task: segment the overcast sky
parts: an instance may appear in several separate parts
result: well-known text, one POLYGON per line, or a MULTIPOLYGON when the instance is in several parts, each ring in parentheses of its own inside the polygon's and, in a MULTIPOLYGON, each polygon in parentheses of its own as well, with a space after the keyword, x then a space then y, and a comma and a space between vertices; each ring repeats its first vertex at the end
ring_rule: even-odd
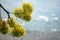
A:
MULTIPOLYGON (((32 17, 32 20, 29 22, 28 23, 22 22, 22 26, 23 24, 27 29, 34 30, 41 30, 39 29, 44 30, 51 28, 49 29, 51 30, 55 30, 56 32, 56 29, 60 28, 59 25, 60 27, 59 23, 60 23, 59 19, 60 21, 60 0, 1 0, 0 2, 8 11, 12 13, 14 8, 17 7, 21 7, 23 2, 29 2, 33 4, 34 9, 32 17), (27 24, 28 24, 28 25, 27 26, 27 24)), ((4 11, 2 10, 3 19, 6 19, 7 17, 4 11)), ((19 20, 18 19, 18 21, 19 21, 19 20)), ((21 21, 20 20, 20 22, 21 22, 21 21)))

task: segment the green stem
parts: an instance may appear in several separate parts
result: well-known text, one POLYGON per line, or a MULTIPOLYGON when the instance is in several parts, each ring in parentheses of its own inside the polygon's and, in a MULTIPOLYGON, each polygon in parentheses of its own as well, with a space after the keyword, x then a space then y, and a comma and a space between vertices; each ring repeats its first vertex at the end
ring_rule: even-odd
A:
POLYGON ((10 18, 10 14, 9 16, 10 11, 9 13, 0 3, 0 7, 7 13, 8 17, 9 18, 10 18))

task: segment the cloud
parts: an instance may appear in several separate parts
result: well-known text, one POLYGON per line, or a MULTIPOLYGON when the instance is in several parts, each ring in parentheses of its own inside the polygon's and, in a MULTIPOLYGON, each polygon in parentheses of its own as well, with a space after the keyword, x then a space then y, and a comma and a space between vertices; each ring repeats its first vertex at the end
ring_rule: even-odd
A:
POLYGON ((57 15, 54 13, 50 15, 55 16, 57 15))
POLYGON ((55 17, 54 20, 58 20, 58 17, 55 17))
POLYGON ((39 16, 39 19, 41 19, 45 21, 48 21, 48 17, 46 16, 39 16))
POLYGON ((32 2, 32 0, 23 0, 23 2, 32 2))
POLYGON ((24 26, 26 23, 24 22, 20 23, 24 26))
POLYGON ((40 11, 45 12, 54 12, 54 10, 48 9, 49 8, 43 9, 44 8, 39 8, 40 11))
POLYGON ((54 31, 57 31, 57 29, 51 29, 52 33, 54 31))
POLYGON ((38 21, 42 20, 48 22, 49 20, 47 16, 37 16, 36 18, 35 16, 33 20, 38 20, 36 21, 40 20, 38 21))

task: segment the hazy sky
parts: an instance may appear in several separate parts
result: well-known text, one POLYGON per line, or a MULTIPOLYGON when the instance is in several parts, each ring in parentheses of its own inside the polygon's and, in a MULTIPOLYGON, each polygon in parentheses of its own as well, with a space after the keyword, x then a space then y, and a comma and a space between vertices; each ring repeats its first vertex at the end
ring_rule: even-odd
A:
MULTIPOLYGON (((49 30, 47 29, 51 30, 55 30, 55 31, 60 28, 60 24, 59 26, 60 20, 60 0, 0 0, 0 2, 9 12, 13 12, 13 9, 16 7, 21 7, 23 2, 29 2, 33 4, 34 9, 32 17, 32 20, 31 21, 27 23, 23 22, 22 23, 27 29, 34 30, 49 30)), ((2 9, 2 13, 4 14, 2 14, 4 19, 8 17, 6 16, 4 11, 2 9)), ((18 21, 19 21, 19 20, 18 19, 18 21)), ((20 22, 21 22, 21 21, 20 20, 20 22)))

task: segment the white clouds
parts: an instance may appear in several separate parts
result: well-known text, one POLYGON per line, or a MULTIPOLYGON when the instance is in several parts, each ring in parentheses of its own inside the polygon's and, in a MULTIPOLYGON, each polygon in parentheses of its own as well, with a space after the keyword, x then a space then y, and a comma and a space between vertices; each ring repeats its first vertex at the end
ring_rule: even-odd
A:
POLYGON ((50 15, 55 16, 56 16, 54 13, 50 15))
POLYGON ((43 9, 45 8, 39 8, 40 11, 45 12, 54 12, 54 10, 51 10, 47 8, 43 9))
POLYGON ((2 19, 6 21, 8 19, 2 19))
POLYGON ((47 16, 38 16, 33 19, 38 21, 39 19, 39 21, 42 20, 48 22, 49 20, 47 16))
POLYGON ((55 17, 54 20, 58 20, 58 17, 55 17))
POLYGON ((52 33, 54 31, 58 31, 55 29, 51 29, 52 33))
POLYGON ((23 2, 32 2, 32 0, 23 0, 23 2))
POLYGON ((56 20, 60 20, 59 19, 58 17, 53 17, 49 19, 52 21, 56 20))
POLYGON ((43 20, 48 21, 48 17, 46 16, 38 16, 40 17, 38 18, 43 20))
POLYGON ((26 25, 26 22, 21 21, 23 22, 21 23, 23 26, 26 25))

